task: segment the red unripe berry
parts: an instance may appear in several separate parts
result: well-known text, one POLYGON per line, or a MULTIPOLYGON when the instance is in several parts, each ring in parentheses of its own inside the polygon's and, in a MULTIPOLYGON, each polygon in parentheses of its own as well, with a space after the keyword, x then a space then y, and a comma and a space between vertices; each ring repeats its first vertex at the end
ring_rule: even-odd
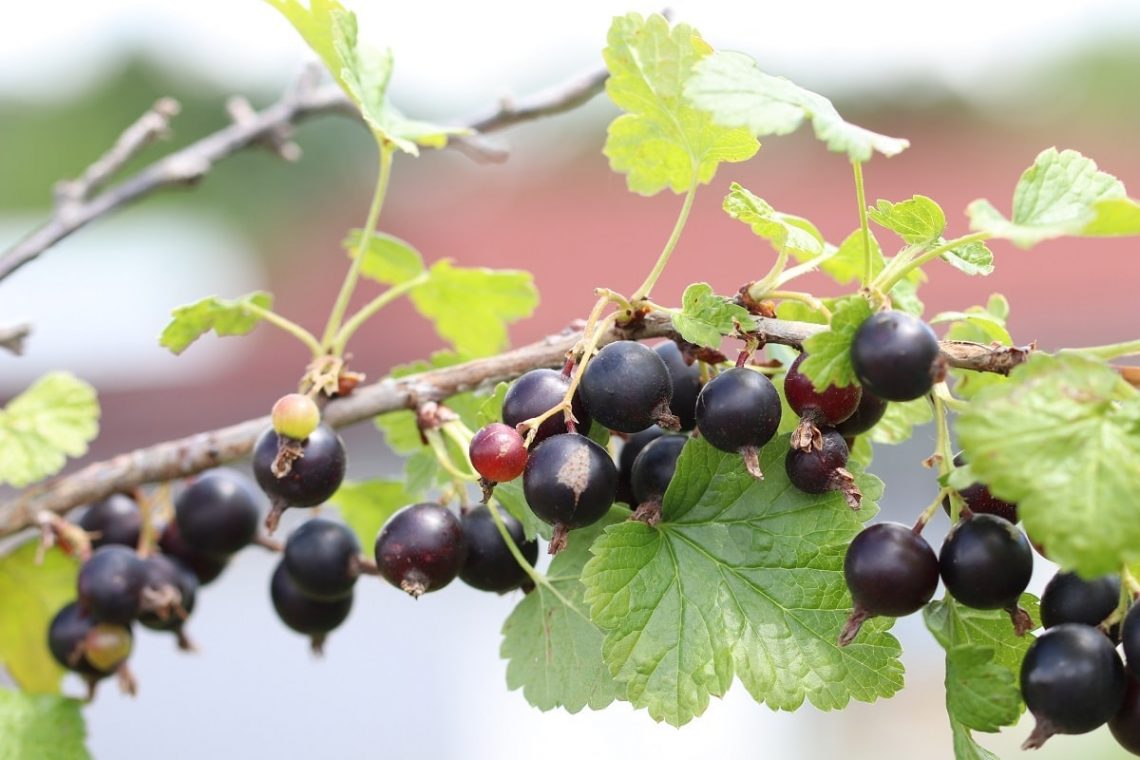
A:
POLYGON ((518 477, 523 473, 527 460, 527 451, 522 437, 514 427, 501 423, 492 423, 479 430, 473 437, 469 446, 469 454, 473 467, 485 479, 495 483, 508 482, 518 477))

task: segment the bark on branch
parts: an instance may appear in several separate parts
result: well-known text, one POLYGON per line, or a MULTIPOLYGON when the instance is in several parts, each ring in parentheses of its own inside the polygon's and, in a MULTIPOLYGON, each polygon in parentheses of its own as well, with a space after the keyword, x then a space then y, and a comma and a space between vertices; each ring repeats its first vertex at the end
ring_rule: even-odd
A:
MULTIPOLYGON (((269 425, 269 416, 248 420, 228 427, 132 451, 33 486, 0 505, 0 536, 8 535, 34 524, 36 514, 43 510, 57 513, 147 484, 181 478, 247 456, 257 436, 269 425)), ((355 390, 350 396, 329 401, 322 414, 325 421, 338 428, 366 420, 379 414, 402 409, 414 409, 427 402, 442 401, 457 393, 489 387, 538 367, 562 367, 567 354, 582 337, 581 331, 568 331, 499 355, 396 379, 387 378, 355 390)), ((958 341, 943 343, 943 354, 952 366, 983 371, 1004 372, 1027 357, 1029 349, 992 348, 958 341)), ((765 341, 799 347, 804 339, 825 329, 823 325, 756 317, 756 329, 765 341)), ((654 313, 632 326, 615 328, 602 338, 601 344, 627 338, 640 339, 675 336, 668 314, 654 313)))

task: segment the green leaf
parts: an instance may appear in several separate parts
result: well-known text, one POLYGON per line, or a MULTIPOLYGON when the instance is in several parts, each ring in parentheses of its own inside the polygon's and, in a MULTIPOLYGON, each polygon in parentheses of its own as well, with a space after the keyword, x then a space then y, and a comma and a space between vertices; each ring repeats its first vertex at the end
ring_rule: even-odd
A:
POLYGON ((912 270, 911 275, 917 275, 900 281, 892 288, 889 294, 894 308, 916 316, 922 316, 924 309, 924 304, 918 297, 918 285, 926 280, 921 270, 912 270))
POLYGON ((604 708, 616 699, 624 699, 624 687, 612 678, 602 658, 602 634, 586 615, 580 574, 589 556, 588 549, 605 527, 628 518, 628 511, 615 507, 599 523, 571 532, 568 547, 552 559, 547 578, 561 598, 545 586, 540 585, 519 603, 504 624, 501 656, 508 661, 507 684, 512 690, 521 688, 527 701, 545 712, 561 706, 572 714, 587 706, 595 710, 604 708))
POLYGON ((35 563, 39 542, 31 540, 0 559, 0 662, 16 683, 26 692, 51 694, 58 693, 64 671, 56 662, 45 645, 49 625, 56 613, 76 596, 77 562, 58 549, 46 551, 41 565, 35 563))
POLYGON ((1001 760, 998 756, 990 752, 978 744, 967 727, 951 718, 950 723, 952 731, 954 752, 956 760, 1001 760))
POLYGON ((47 695, 31 695, 9 689, 0 689, 0 758, 7 760, 87 760, 91 757, 85 747, 86 729, 79 700, 47 695))
POLYGON ((1058 151, 1053 147, 1041 152, 1021 177, 1014 191, 1011 219, 1007 219, 986 199, 975 200, 966 208, 973 229, 1012 241, 1024 249, 1044 240, 1069 235, 1095 236, 1140 234, 1140 207, 1127 197, 1124 185, 1115 177, 1098 169, 1094 161, 1073 150, 1058 151))
POLYGON ((957 427, 964 454, 974 473, 997 497, 1019 505, 1019 513, 1028 533, 1047 549, 1052 560, 1089 578, 1117 571, 1122 564, 1140 559, 1140 521, 1135 520, 1135 498, 1140 489, 1140 395, 1105 363, 1073 353, 1054 356, 1035 354, 1011 372, 1009 383, 985 389, 958 418, 957 427))
POLYGON ((476 429, 502 421, 502 409, 506 394, 510 387, 508 382, 500 382, 496 386, 492 394, 484 399, 477 412, 477 425, 476 429))
MULTIPOLYGON (((840 245, 834 255, 823 261, 821 269, 841 285, 860 280, 865 273, 865 259, 864 242, 861 229, 855 229, 840 245)), ((872 232, 868 231, 868 238, 872 261, 871 272, 872 278, 882 271, 886 264, 880 245, 872 232)))
POLYGON ((415 494, 408 491, 402 482, 377 479, 365 481, 345 481, 329 500, 337 509, 343 520, 354 531, 363 547, 370 551, 383 524, 398 510, 418 500, 415 494))
POLYGON ((538 296, 531 274, 522 271, 456 267, 448 260, 442 260, 431 266, 429 280, 412 291, 411 301, 420 313, 434 322, 436 331, 453 345, 456 351, 471 358, 493 355, 508 347, 507 325, 530 316, 538 305, 538 296))
POLYGON ((749 225, 754 234, 768 241, 778 253, 786 253, 799 261, 814 259, 833 249, 827 244, 819 230, 806 219, 777 211, 769 204, 734 181, 721 207, 732 218, 749 225))
POLYGON ((88 443, 97 436, 100 411, 95 390, 87 383, 66 372, 51 372, 42 377, 0 409, 0 482, 22 487, 56 473, 63 468, 67 457, 79 457, 86 453, 88 443))
POLYGON ((869 467, 873 459, 873 447, 870 439, 865 435, 855 436, 854 445, 850 450, 849 455, 849 460, 855 462, 864 468, 869 467))
POLYGON ((894 231, 909 245, 924 246, 938 240, 946 228, 946 218, 940 206, 930 198, 920 195, 915 195, 910 199, 896 203, 883 200, 877 201, 877 206, 868 210, 868 218, 887 229, 894 231))
MULTIPOLYGON (((360 275, 386 285, 399 285, 421 274, 425 269, 422 256, 418 250, 402 239, 383 233, 374 232, 368 239, 360 269, 360 275)), ((342 244, 351 258, 360 250, 362 230, 356 229, 351 231, 342 244)))
MULTIPOLYGON (((980 610, 969 608, 948 597, 930 602, 923 610, 924 623, 945 651, 965 646, 990 649, 993 653, 992 662, 1015 673, 1019 672, 1022 659, 1035 638, 1031 635, 1016 636, 1008 613, 1003 610, 980 610)), ((1032 594, 1023 594, 1018 603, 1034 621, 1040 622, 1040 601, 1032 594)))
POLYGON ((512 481, 497 484, 494 490, 494 498, 504 509, 522 524, 527 539, 531 539, 536 536, 540 536, 547 540, 551 537, 552 531, 551 527, 539 519, 530 508, 526 501, 522 486, 522 477, 512 481))
POLYGON ((720 452, 699 438, 686 442, 663 503, 663 520, 655 529, 634 520, 609 527, 590 549, 594 555, 581 574, 592 618, 605 633, 603 655, 617 681, 627 684, 629 700, 637 707, 647 707, 652 718, 680 726, 705 711, 710 697, 724 695, 736 675, 756 700, 776 709, 795 710, 806 701, 823 710, 844 708, 851 699, 870 701, 896 693, 903 685, 898 642, 885 632, 892 621, 871 620, 853 645, 840 649, 835 640, 852 606, 841 571, 846 546, 876 509, 882 483, 852 465, 864 497, 862 512, 848 510, 839 494, 807 495, 790 486, 783 469, 789 437, 781 436, 762 449, 763 482, 748 476, 738 455, 720 452))
POLYGON ((232 300, 209 297, 195 303, 175 308, 172 312, 172 320, 164 329, 159 338, 160 345, 178 355, 204 334, 212 330, 220 337, 243 335, 253 330, 263 318, 250 312, 245 306, 250 305, 266 310, 272 310, 273 295, 262 291, 257 291, 232 300))
POLYGON ((948 651, 946 657, 947 710, 961 723, 969 729, 986 732, 998 732, 1001 727, 1016 724, 1023 710, 1016 673, 993 663, 993 650, 983 647, 961 646, 948 651))
POLYGON ((960 271, 970 276, 987 276, 994 271, 993 252, 981 241, 972 241, 961 245, 957 246, 942 254, 941 258, 960 271))
POLYGON ((761 72, 756 62, 750 56, 733 52, 717 52, 696 65, 694 75, 685 87, 685 95, 698 107, 710 112, 717 123, 732 127, 745 127, 757 136, 789 134, 797 129, 806 118, 812 120, 816 137, 825 143, 829 150, 845 153, 854 161, 868 161, 875 150, 886 156, 895 155, 909 146, 908 140, 885 136, 844 121, 828 99, 798 86, 786 79, 761 72))
POLYGON ((466 134, 470 131, 463 128, 445 127, 408 119, 389 102, 387 92, 393 66, 391 51, 377 49, 359 39, 356 15, 334 0, 310 0, 307 8, 298 0, 266 0, 285 16, 322 60, 328 70, 356 105, 380 144, 389 143, 410 154, 418 155, 418 146, 439 148, 445 146, 449 135, 466 134))
POLYGON ((874 443, 898 444, 910 439, 913 434, 914 427, 933 421, 933 413, 929 401, 923 397, 912 401, 900 402, 889 402, 884 416, 867 434, 874 443))
POLYGON ((777 317, 784 320, 799 321, 817 324, 827 324, 827 319, 822 311, 818 311, 806 303, 786 299, 778 302, 776 308, 777 317))
POLYGON ((709 284, 701 282, 688 285, 682 297, 682 310, 672 315, 672 324, 685 340, 698 345, 713 348, 719 347, 722 337, 734 333, 738 324, 746 324, 749 320, 749 314, 747 310, 724 297, 715 294, 709 284))
POLYGON ((872 315, 870 304, 861 296, 856 295, 840 299, 832 310, 833 315, 830 330, 810 337, 804 343, 804 348, 808 355, 799 370, 813 380, 814 387, 821 391, 832 385, 840 387, 856 384, 857 379, 850 357, 850 349, 855 333, 865 320, 872 315))
POLYGON ((682 89, 695 63, 712 51, 694 28, 682 23, 672 28, 659 13, 645 17, 632 13, 614 18, 603 55, 610 74, 605 87, 614 104, 626 111, 610 124, 604 151, 613 170, 627 175, 629 189, 643 195, 654 195, 667 187, 680 194, 698 183, 710 183, 720 162, 739 162, 754 156, 760 145, 744 129, 727 129, 714 125, 710 116, 682 100, 682 89))

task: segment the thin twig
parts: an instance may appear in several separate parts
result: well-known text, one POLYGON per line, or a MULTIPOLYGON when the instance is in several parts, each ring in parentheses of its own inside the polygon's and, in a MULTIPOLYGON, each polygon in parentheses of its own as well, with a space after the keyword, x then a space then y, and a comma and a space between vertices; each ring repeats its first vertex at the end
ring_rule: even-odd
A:
MULTIPOLYGON (((248 455, 257 436, 270 424, 268 417, 259 417, 227 427, 135 450, 31 487, 0 504, 0 536, 9 535, 33 524, 36 514, 44 510, 57 513, 145 484, 185 477, 248 455)), ((323 409, 323 420, 336 428, 367 420, 379 414, 402 409, 414 409, 429 401, 442 401, 456 393, 490 387, 501 381, 508 381, 529 370, 540 367, 560 367, 584 334, 573 330, 503 354, 396 379, 388 378, 355 390, 351 395, 330 401, 323 409)), ((956 342, 944 345, 945 356, 952 366, 987 371, 1008 371, 1009 362, 1023 361, 1028 354, 1020 350, 956 342)), ((825 328, 821 325, 755 317, 757 331, 766 342, 798 346, 807 338, 825 328)), ((654 312, 630 327, 613 327, 600 338, 599 345, 626 338, 641 339, 674 335, 670 316, 654 312)))
MULTIPOLYGON (((273 104, 258 112, 239 99, 231 99, 228 107, 234 123, 163 158, 90 198, 92 189, 104 183, 135 152, 156 133, 151 116, 159 115, 158 106, 129 128, 112 149, 77 180, 60 185, 69 189, 47 222, 0 255, 0 282, 72 233, 96 219, 162 189, 193 184, 205 177, 215 163, 253 145, 267 145, 286 158, 297 158, 300 150, 289 139, 291 126, 311 116, 339 113, 360 117, 356 108, 335 83, 320 85, 312 67, 273 104)), ((470 119, 465 125, 484 134, 574 108, 602 91, 607 71, 601 69, 569 79, 566 83, 514 103, 502 102, 493 110, 470 119)), ((459 142, 469 154, 502 161, 502 151, 489 148, 476 138, 465 138, 459 142)))
POLYGON ((0 327, 0 347, 16 355, 22 355, 24 347, 24 342, 31 331, 31 325, 26 323, 16 325, 7 327, 0 327))

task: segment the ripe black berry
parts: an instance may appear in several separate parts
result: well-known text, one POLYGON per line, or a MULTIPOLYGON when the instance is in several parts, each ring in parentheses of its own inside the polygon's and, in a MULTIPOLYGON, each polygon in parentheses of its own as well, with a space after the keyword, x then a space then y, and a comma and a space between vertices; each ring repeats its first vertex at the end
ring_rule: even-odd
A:
POLYGON ((393 585, 416 597, 445 587, 457 576, 466 558, 467 549, 461 522, 448 508, 436 503, 419 503, 402 508, 391 517, 378 535, 375 545, 375 560, 380 573, 393 585))
POLYGON ((712 379, 702 389, 697 399, 696 416, 699 432, 711 445, 722 451, 742 453, 746 467, 755 477, 762 478, 758 463, 758 449, 774 437, 779 426, 782 410, 779 394, 769 379, 761 373, 745 368, 732 368, 712 379))
MULTIPOLYGON (((467 557, 458 575, 462 581, 477 589, 502 593, 517 588, 528 580, 527 572, 519 565, 499 531, 488 507, 482 505, 468 511, 461 519, 467 546, 467 557)), ((538 555, 538 544, 536 540, 526 541, 522 523, 501 509, 498 513, 513 540, 532 567, 536 563, 538 555)))
POLYGON ((1140 674, 1140 604, 1134 604, 1125 615, 1121 631, 1121 640, 1125 657, 1131 671, 1135 674, 1140 674))
POLYGON ((279 460, 282 440, 271 427, 264 431, 255 444, 253 455, 253 472, 262 490, 272 499, 272 509, 266 520, 267 529, 272 533, 283 510, 289 507, 309 507, 321 504, 334 494, 343 480, 346 469, 346 456, 343 441, 329 425, 322 423, 301 444, 293 444, 300 448, 284 458, 288 460, 287 471, 279 478, 276 472, 283 472, 280 466, 275 473, 275 464, 284 464, 279 460))
POLYGON ((678 418, 681 431, 690 431, 696 426, 695 406, 701 387, 700 369, 697 363, 688 364, 676 343, 671 340, 656 345, 654 349, 664 362, 670 374, 673 389, 670 407, 672 414, 678 418))
POLYGON ((862 323, 855 334, 851 349, 851 360, 860 384, 876 396, 889 401, 905 401, 918 398, 929 392, 934 382, 939 380, 944 371, 936 335, 926 323, 916 317, 896 310, 876 313, 862 323))
POLYGON ((645 430, 630 436, 621 447, 618 458, 619 472, 618 484, 614 500, 627 504, 633 503, 634 497, 631 482, 632 469, 634 461, 646 445, 668 432, 657 426, 653 426, 645 430))
POLYGON ((133 549, 117 545, 108 545, 96 550, 80 569, 77 583, 79 604, 82 610, 97 622, 128 626, 139 612, 142 592, 146 582, 145 566, 133 549))
POLYGON ((939 572, 938 560, 926 540, 905 525, 888 522, 869 526, 858 534, 848 547, 844 564, 845 580, 854 600, 854 610, 840 635, 839 644, 844 646, 853 642, 864 620, 874 616, 904 616, 917 611, 930 601, 937 587, 939 572))
POLYGON ((259 512, 252 485, 244 475, 230 469, 213 469, 201 475, 175 499, 175 521, 178 527, 178 532, 184 543, 197 553, 217 558, 225 558, 247 546, 256 534, 259 512))
POLYGON ((349 615, 353 601, 352 592, 333 600, 324 600, 311 598, 302 593, 291 580, 282 562, 277 565, 271 580, 271 599, 279 618, 292 630, 310 637, 313 651, 320 655, 327 634, 339 626, 349 615))
POLYGON ((793 485, 803 492, 817 494, 833 491, 842 491, 851 509, 860 509, 861 494, 852 474, 845 469, 849 454, 847 444, 839 433, 832 429, 823 429, 820 438, 820 447, 806 450, 789 449, 785 461, 786 472, 793 485))
POLYGON ((656 423, 668 429, 677 429, 679 423, 669 410, 673 392, 671 376, 663 358, 652 349, 638 342, 622 340, 606 345, 590 361, 583 374, 580 385, 582 398, 592 418, 609 429, 627 433, 636 433, 656 423))
POLYGON ((82 611, 77 603, 72 602, 62 608, 51 621, 48 632, 48 645, 54 659, 63 667, 85 676, 90 682, 110 675, 127 659, 131 651, 133 642, 129 627, 98 623, 82 611))
POLYGON ((359 557, 361 549, 354 532, 342 524, 321 518, 314 518, 299 526, 288 538, 285 545, 282 562, 293 583, 304 594, 314 599, 333 600, 350 593, 360 572, 359 557))
POLYGON ((476 432, 469 445, 469 456, 473 467, 484 479, 492 483, 509 482, 520 476, 525 468, 527 453, 523 438, 514 427, 501 423, 491 423, 476 432))
POLYGON ((1032 550, 1024 534, 1008 520, 992 515, 981 514, 962 520, 950 530, 940 551, 939 560, 941 577, 951 595, 965 606, 980 609, 1014 609, 1030 578, 1033 566, 1032 550))
POLYGON ((1047 583, 1041 598, 1041 614, 1043 627, 1048 628, 1065 623, 1080 623, 1095 627, 1109 617, 1119 604, 1121 587, 1119 576, 1111 575, 1087 581, 1074 573, 1059 572, 1047 583))
POLYGON ((1117 712, 1109 721, 1108 725, 1113 736, 1121 747, 1134 754, 1140 755, 1140 681, 1130 673, 1126 672, 1126 690, 1121 706, 1117 712))
MULTIPOLYGON (((979 483, 974 483, 964 488, 959 490, 959 494, 971 512, 979 514, 991 514, 1005 519, 1012 523, 1017 523, 1019 519, 1017 505, 994 497, 986 485, 979 483)), ((949 497, 943 499, 942 505, 947 515, 951 515, 951 505, 949 497)), ((964 465, 965 461, 960 453, 954 457, 954 464, 960 467, 964 465)))
POLYGON ((617 481, 616 467, 606 451, 594 442, 579 434, 565 434, 547 439, 531 452, 523 477, 524 494, 531 509, 540 519, 556 527, 556 535, 551 542, 549 552, 556 553, 565 545, 565 531, 594 523, 606 514, 614 500, 617 481))
POLYGON ((1122 703, 1126 687, 1125 671, 1112 643, 1096 629, 1076 623, 1065 623, 1049 629, 1040 635, 1029 648, 1022 663, 1020 678, 1021 691, 1027 707, 1038 721, 1035 729, 1023 745, 1023 749, 1039 748, 1053 734, 1079 734, 1091 731, 1105 723, 1116 714, 1122 703))
MULTIPOLYGON (((505 424, 514 427, 528 419, 537 417, 560 403, 569 387, 570 380, 560 372, 550 369, 536 369, 528 372, 516 379, 505 394, 502 411, 502 419, 505 424)), ((549 437, 567 432, 564 415, 559 413, 545 420, 538 428, 532 446, 549 437)), ((577 432, 586 433, 590 430, 591 419, 578 393, 574 394, 571 405, 573 415, 577 421, 577 432)))
POLYGON ((836 425, 836 430, 847 439, 871 430, 883 417, 888 407, 888 402, 876 396, 863 387, 861 394, 860 401, 854 413, 845 420, 836 425))
POLYGON ((151 556, 143 560, 146 576, 143 607, 138 617, 139 622, 148 629, 174 632, 179 635, 179 643, 184 648, 191 648, 188 640, 181 633, 182 626, 194 608, 199 581, 196 575, 178 560, 160 554, 151 556))
POLYGON ((179 533, 176 522, 172 521, 164 527, 159 539, 159 547, 162 553, 180 561, 194 573, 201 585, 206 585, 217 579, 228 564, 229 555, 218 557, 209 556, 201 553, 188 546, 179 533))
POLYGON ((802 420, 792 437, 791 442, 793 449, 818 449, 821 444, 819 426, 832 427, 847 419, 856 411, 863 393, 858 385, 839 387, 830 384, 823 392, 816 391, 810 378, 798 369, 808 354, 802 352, 789 367, 784 380, 785 396, 790 406, 802 420))
POLYGON ((92 547, 97 549, 101 546, 115 544, 134 548, 138 545, 141 523, 141 514, 137 505, 133 499, 123 494, 115 494, 105 499, 91 504, 80 519, 79 524, 84 530, 98 535, 92 539, 92 547))
POLYGON ((661 502, 675 471, 676 463, 685 444, 689 440, 688 436, 679 434, 669 434, 657 438, 645 446, 634 461, 631 476, 631 486, 636 503, 661 502))

